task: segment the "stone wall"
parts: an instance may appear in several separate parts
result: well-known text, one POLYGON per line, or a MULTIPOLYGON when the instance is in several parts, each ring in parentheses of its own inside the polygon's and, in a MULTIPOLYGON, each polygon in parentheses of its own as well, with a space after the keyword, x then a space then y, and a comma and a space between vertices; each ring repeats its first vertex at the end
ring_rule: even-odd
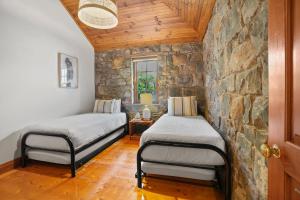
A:
POLYGON ((131 60, 132 58, 157 55, 159 64, 158 69, 158 105, 153 105, 152 108, 153 115, 157 117, 165 111, 167 107, 167 100, 168 96, 196 95, 198 99, 200 108, 203 110, 205 103, 205 97, 203 77, 202 46, 198 43, 182 43, 184 44, 156 45, 133 48, 119 49, 96 53, 95 57, 96 73, 95 71, 96 89, 96 97, 104 99, 107 98, 121 98, 124 105, 131 114, 142 110, 143 106, 132 104, 132 82, 131 71, 132 65, 131 60))
POLYGON ((268 83, 267 42, 267 9, 268 5, 266 0, 217 0, 211 20, 203 42, 203 55, 205 75, 206 99, 207 104, 206 109, 206 115, 207 119, 217 125, 221 131, 225 133, 230 143, 233 159, 233 199, 239 200, 248 199, 267 199, 267 163, 259 151, 259 146, 267 140, 268 118, 268 83))

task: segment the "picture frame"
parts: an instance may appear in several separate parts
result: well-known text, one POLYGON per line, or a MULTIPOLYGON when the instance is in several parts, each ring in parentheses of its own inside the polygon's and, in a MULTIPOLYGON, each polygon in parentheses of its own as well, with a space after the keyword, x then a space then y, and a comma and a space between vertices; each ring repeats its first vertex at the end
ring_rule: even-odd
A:
POLYGON ((58 71, 59 87, 62 88, 69 88, 74 89, 78 88, 78 58, 73 56, 68 55, 63 53, 58 53, 58 71))

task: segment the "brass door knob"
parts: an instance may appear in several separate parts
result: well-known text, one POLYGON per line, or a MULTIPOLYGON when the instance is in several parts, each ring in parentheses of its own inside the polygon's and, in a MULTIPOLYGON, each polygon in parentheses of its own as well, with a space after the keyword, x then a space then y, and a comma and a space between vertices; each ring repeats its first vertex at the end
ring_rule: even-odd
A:
POLYGON ((274 144, 271 148, 268 144, 262 144, 260 148, 261 152, 265 158, 270 158, 272 156, 276 158, 280 158, 281 154, 280 150, 278 146, 279 145, 274 144))

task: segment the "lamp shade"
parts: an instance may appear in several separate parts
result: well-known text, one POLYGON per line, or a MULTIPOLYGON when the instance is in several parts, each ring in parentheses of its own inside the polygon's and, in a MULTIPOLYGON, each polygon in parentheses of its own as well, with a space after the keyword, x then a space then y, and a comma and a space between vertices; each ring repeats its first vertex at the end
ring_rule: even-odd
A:
POLYGON ((118 24, 116 0, 80 0, 79 3, 78 18, 79 16, 80 21, 89 26, 94 28, 101 29, 109 29, 114 27, 118 24))
POLYGON ((150 93, 142 93, 144 94, 140 94, 140 103, 146 105, 152 105, 152 94, 150 93))

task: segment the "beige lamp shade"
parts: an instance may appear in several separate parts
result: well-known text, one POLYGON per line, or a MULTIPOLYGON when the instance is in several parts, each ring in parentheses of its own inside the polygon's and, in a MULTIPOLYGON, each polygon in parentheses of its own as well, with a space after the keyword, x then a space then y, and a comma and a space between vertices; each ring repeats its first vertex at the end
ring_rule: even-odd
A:
POLYGON ((116 0, 80 0, 79 3, 78 18, 79 16, 80 21, 89 26, 94 28, 101 29, 109 29, 117 26, 118 22, 117 13, 118 8, 117 10, 116 0))
POLYGON ((152 105, 152 94, 150 93, 144 93, 140 95, 140 103, 146 105, 152 105))

